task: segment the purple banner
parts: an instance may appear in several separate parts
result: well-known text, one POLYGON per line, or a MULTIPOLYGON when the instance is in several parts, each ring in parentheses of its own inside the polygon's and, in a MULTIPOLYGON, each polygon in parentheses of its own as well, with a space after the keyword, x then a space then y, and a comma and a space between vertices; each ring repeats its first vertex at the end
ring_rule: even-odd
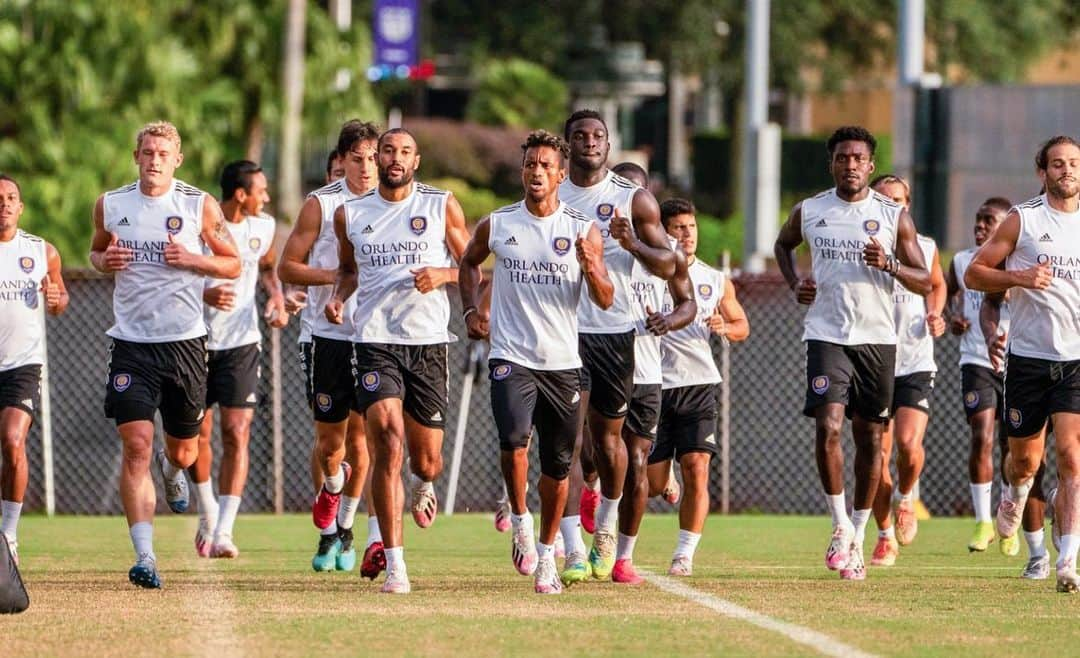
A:
POLYGON ((376 0, 374 7, 373 29, 374 41, 374 66, 384 66, 395 67, 416 65, 418 56, 419 17, 418 0, 376 0))

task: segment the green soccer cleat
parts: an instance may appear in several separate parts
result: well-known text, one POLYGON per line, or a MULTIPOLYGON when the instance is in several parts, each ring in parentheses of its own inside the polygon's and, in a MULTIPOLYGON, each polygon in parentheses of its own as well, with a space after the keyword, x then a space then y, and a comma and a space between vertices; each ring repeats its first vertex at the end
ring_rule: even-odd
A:
POLYGON ((985 552, 996 536, 992 522, 977 522, 974 533, 971 539, 968 543, 968 550, 971 552, 985 552))
POLYGON ((354 536, 351 528, 347 529, 339 528, 338 538, 340 543, 339 547, 339 551, 335 559, 335 569, 339 571, 351 572, 355 568, 357 556, 353 543, 354 536))
POLYGON ((1014 557, 1018 555, 1020 550, 1020 545, 1018 533, 1008 537, 1000 537, 999 544, 999 549, 1002 555, 1009 557, 1014 557))
POLYGON ((598 528, 593 538, 593 545, 589 553, 588 560, 591 566, 593 578, 600 580, 609 580, 615 561, 615 551, 616 539, 613 534, 602 531, 598 528))
POLYGON ((321 535, 317 552, 313 558, 311 564, 314 571, 319 572, 329 572, 335 570, 336 562, 337 558, 341 551, 341 541, 336 533, 331 535, 321 535))
POLYGON ((589 579, 592 575, 592 570, 590 564, 583 554, 579 553, 574 553, 567 556, 564 569, 561 574, 562 582, 568 587, 576 583, 583 582, 589 579))

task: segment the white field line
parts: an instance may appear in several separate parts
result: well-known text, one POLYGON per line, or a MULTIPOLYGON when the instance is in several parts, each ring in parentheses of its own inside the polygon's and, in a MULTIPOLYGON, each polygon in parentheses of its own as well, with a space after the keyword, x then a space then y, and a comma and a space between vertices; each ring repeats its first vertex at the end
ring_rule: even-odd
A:
POLYGON ((660 589, 712 610, 727 617, 745 622, 782 635, 799 644, 825 655, 846 658, 874 658, 874 654, 869 654, 817 631, 791 623, 785 622, 740 606, 734 603, 710 594, 696 590, 672 578, 643 571, 638 571, 648 582, 660 589))

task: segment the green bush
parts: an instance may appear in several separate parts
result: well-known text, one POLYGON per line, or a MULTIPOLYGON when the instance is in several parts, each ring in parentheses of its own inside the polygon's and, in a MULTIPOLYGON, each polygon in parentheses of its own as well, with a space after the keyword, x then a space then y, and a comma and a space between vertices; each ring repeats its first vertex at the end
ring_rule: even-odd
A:
POLYGON ((467 120, 487 125, 513 127, 529 129, 544 128, 555 131, 565 118, 569 97, 567 86, 563 81, 538 64, 517 58, 506 60, 493 60, 481 67, 477 86, 470 96, 466 111, 467 120))
POLYGON ((404 126, 415 136, 421 158, 419 176, 421 180, 440 178, 460 178, 475 188, 487 188, 502 196, 515 197, 521 193, 521 146, 529 131, 521 129, 501 128, 444 119, 407 119, 404 126))

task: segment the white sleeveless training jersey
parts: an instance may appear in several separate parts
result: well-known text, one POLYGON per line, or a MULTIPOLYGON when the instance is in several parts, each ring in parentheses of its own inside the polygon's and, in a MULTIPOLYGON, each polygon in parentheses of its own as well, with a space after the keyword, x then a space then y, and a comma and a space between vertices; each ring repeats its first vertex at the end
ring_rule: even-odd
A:
MULTIPOLYGON (((693 322, 683 328, 663 336, 660 343, 662 360, 662 386, 664 390, 689 386, 721 383, 721 377, 713 358, 710 342, 711 333, 707 323, 723 297, 726 281, 724 274, 695 258, 689 266, 689 274, 697 307, 697 314, 693 322)), ((673 306, 673 300, 669 292, 664 294, 664 313, 671 313, 673 306)))
POLYGON ((256 289, 259 277, 259 260, 272 249, 276 226, 275 220, 267 214, 249 216, 238 222, 226 221, 226 225, 232 236, 240 256, 242 267, 240 277, 234 280, 207 278, 205 282, 206 289, 230 283, 236 296, 234 308, 229 312, 205 305, 205 318, 209 333, 207 346, 209 350, 226 350, 260 342, 259 313, 256 302, 256 289))
POLYGON ((630 281, 632 265, 636 259, 620 246, 619 242, 611 237, 608 226, 617 208, 621 216, 630 218, 633 198, 639 187, 629 180, 608 171, 603 180, 595 185, 585 188, 574 185, 568 177, 560 184, 559 195, 562 202, 577 210, 589 218, 595 218, 604 243, 604 259, 609 278, 614 286, 614 300, 612 306, 605 310, 596 305, 588 295, 582 295, 578 312, 579 331, 583 333, 602 334, 625 333, 634 328, 634 320, 630 307, 630 281))
POLYGON ((632 266, 630 284, 631 294, 630 299, 631 311, 635 325, 635 354, 633 384, 662 384, 662 372, 660 348, 661 337, 651 333, 646 329, 647 308, 657 312, 670 313, 663 310, 665 299, 671 304, 666 281, 653 275, 639 262, 635 259, 632 266))
POLYGON ((12 240, 0 243, 0 330, 0 372, 11 370, 23 366, 44 363, 45 320, 43 310, 44 298, 39 289, 48 271, 46 244, 41 238, 19 229, 12 240))
POLYGON ((1009 337, 1009 352, 1025 357, 1057 361, 1080 360, 1080 211, 1065 214, 1050 207, 1044 194, 1014 208, 1020 214, 1020 231, 1014 250, 1005 261, 1007 270, 1022 270, 1040 264, 1049 265, 1053 277, 1049 288, 1041 291, 1015 286, 1010 292, 1010 308, 1014 330, 1009 337))
POLYGON ((416 290, 412 270, 428 267, 445 268, 454 265, 446 243, 446 208, 449 192, 414 181, 412 192, 401 202, 392 202, 383 198, 376 188, 345 204, 348 238, 353 244, 358 273, 353 341, 363 343, 383 343, 403 345, 420 345, 446 343, 453 340, 448 330, 449 302, 445 286, 424 294, 416 290))
POLYGON ((896 334, 893 316, 893 278, 889 273, 864 265, 862 251, 872 236, 888 254, 894 254, 897 228, 902 207, 872 190, 865 199, 852 203, 839 199, 834 188, 801 202, 802 234, 811 251, 813 275, 817 288, 816 297, 805 316, 803 340, 818 340, 841 345, 874 344, 896 344, 896 334))
MULTIPOLYGON (((337 208, 346 202, 359 196, 353 193, 344 179, 338 179, 310 193, 307 198, 314 198, 319 202, 321 211, 321 224, 319 234, 311 248, 308 261, 309 266, 322 269, 337 269, 339 262, 338 242, 334 228, 333 217, 337 208)), ((308 296, 306 306, 301 313, 301 330, 299 342, 310 342, 312 334, 325 338, 348 341, 354 336, 353 320, 355 307, 355 294, 346 299, 342 325, 337 325, 329 322, 325 317, 324 309, 333 294, 333 284, 322 286, 308 286, 307 291, 308 296)))
MULTIPOLYGON (((927 312, 925 297, 910 292, 899 281, 895 281, 894 294, 894 316, 897 335, 897 343, 894 372, 896 378, 918 372, 936 372, 937 368, 934 358, 934 340, 930 333, 926 320, 927 312)), ((933 260, 937 257, 937 248, 934 239, 918 234, 917 241, 927 267, 931 269, 933 260)))
POLYGON ((163 257, 170 238, 191 252, 202 253, 202 215, 206 193, 174 178, 170 191, 155 197, 143 195, 137 182, 104 194, 104 229, 118 237, 119 245, 131 249, 135 255, 125 269, 115 272, 113 302, 115 323, 106 333, 113 338, 140 343, 160 343, 186 340, 206 335, 202 297, 204 277, 197 273, 169 266, 163 257))
MULTIPOLYGON (((953 261, 953 270, 962 294, 962 313, 969 326, 961 336, 959 365, 974 365, 992 369, 987 346, 980 322, 980 310, 984 300, 984 292, 968 289, 964 283, 964 275, 978 249, 973 247, 955 254, 953 261)), ((999 329, 1009 332, 1010 320, 1009 306, 1007 302, 1002 304, 999 319, 999 329)))
POLYGON ((552 215, 540 218, 530 213, 523 201, 494 211, 489 217, 490 234, 487 246, 495 256, 490 324, 491 342, 489 358, 507 360, 535 370, 565 370, 582 367, 578 349, 578 320, 577 313, 579 297, 589 295, 574 248, 575 237, 587 231, 592 223, 586 216, 562 202, 552 215))

